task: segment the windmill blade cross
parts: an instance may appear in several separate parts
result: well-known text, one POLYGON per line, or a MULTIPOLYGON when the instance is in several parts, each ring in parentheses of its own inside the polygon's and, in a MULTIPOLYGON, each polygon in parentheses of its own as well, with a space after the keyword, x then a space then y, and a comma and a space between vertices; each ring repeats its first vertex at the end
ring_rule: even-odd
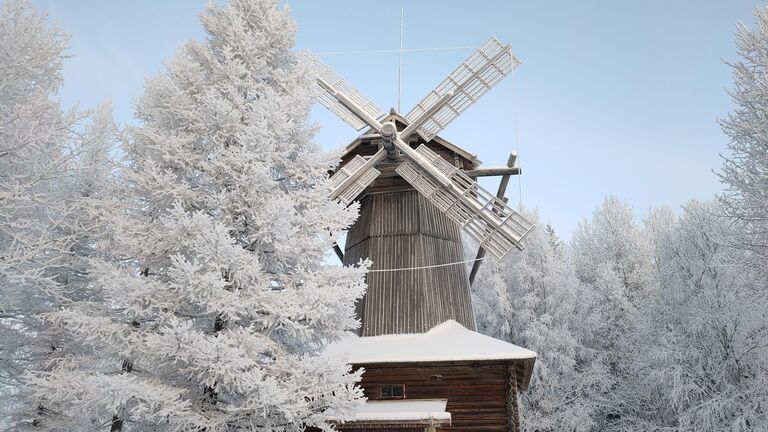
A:
POLYGON ((370 124, 371 119, 375 121, 385 115, 384 111, 376 105, 326 64, 308 50, 302 50, 297 53, 298 60, 309 68, 316 76, 316 82, 322 89, 319 96, 318 101, 324 106, 358 131, 370 124), (339 95, 351 102, 356 109, 352 109, 339 101, 339 95))
POLYGON ((419 125, 416 131, 424 140, 428 142, 451 122, 506 76, 522 63, 512 52, 510 45, 502 43, 492 36, 484 45, 477 50, 409 112, 405 117, 411 124, 415 122, 419 125), (451 97, 445 98, 450 93, 451 97))
POLYGON ((484 248, 500 259, 516 247, 522 250, 524 238, 533 230, 533 223, 507 206, 503 201, 493 196, 465 174, 424 145, 415 150, 404 140, 415 131, 428 142, 444 127, 521 63, 511 52, 509 45, 503 45, 492 37, 408 114, 409 126, 402 132, 398 132, 394 122, 389 121, 382 124, 379 119, 385 115, 381 110, 329 67, 306 50, 298 54, 299 60, 310 68, 316 75, 316 82, 321 89, 319 101, 330 110, 358 130, 368 125, 381 136, 385 144, 375 155, 367 160, 358 155, 335 173, 329 184, 331 196, 348 205, 381 174, 375 167, 395 146, 407 157, 395 171, 442 211, 455 221, 484 248))
POLYGON ((360 130, 367 125, 380 134, 385 142, 396 147, 408 157, 420 165, 438 182, 445 187, 450 187, 451 183, 447 177, 433 167, 418 153, 400 138, 395 124, 391 122, 380 123, 378 117, 385 115, 376 106, 329 67, 308 51, 303 49, 298 55, 301 62, 307 64, 316 75, 316 82, 322 89, 319 101, 330 110, 354 127, 360 126, 360 130))

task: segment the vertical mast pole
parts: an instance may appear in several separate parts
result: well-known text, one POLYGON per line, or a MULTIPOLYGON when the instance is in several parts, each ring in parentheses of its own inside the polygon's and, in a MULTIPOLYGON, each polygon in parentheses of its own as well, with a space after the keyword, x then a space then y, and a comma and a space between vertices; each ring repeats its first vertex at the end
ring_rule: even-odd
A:
POLYGON ((401 96, 402 71, 403 65, 403 40, 404 18, 404 8, 401 8, 400 36, 399 62, 398 77, 397 105, 397 110, 399 114, 401 108, 400 104, 401 96))

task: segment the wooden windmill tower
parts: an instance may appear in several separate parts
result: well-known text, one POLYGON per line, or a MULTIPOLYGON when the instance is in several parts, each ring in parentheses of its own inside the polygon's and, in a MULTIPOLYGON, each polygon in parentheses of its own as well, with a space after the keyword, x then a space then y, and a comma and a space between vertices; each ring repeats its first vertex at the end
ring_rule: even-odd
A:
MULTIPOLYGON (((369 257, 374 263, 368 278, 368 291, 356 309, 362 325, 358 337, 335 349, 347 352, 353 365, 366 367, 362 384, 372 410, 381 410, 383 405, 372 400, 385 400, 388 414, 408 411, 406 404, 420 403, 421 415, 412 413, 376 420, 376 414, 362 414, 362 420, 339 426, 345 430, 370 430, 386 426, 388 430, 421 430, 440 427, 452 430, 506 430, 517 427, 517 390, 527 386, 536 353, 476 333, 471 301, 469 276, 465 266, 461 230, 480 243, 481 248, 500 259, 516 248, 520 249, 533 224, 475 182, 470 174, 477 175, 479 162, 473 155, 436 135, 521 63, 508 46, 492 37, 403 117, 393 110, 388 115, 312 54, 303 50, 298 58, 314 72, 321 90, 320 102, 357 130, 368 129, 346 148, 340 168, 333 174, 331 196, 347 204, 357 199, 361 202, 360 217, 348 233, 342 262, 352 264, 369 257), (487 407, 495 401, 502 405, 495 410, 487 407), (429 345, 430 352, 413 355, 429 345), (432 411, 439 403, 443 400, 442 411, 432 411), (460 340, 467 346, 456 351, 460 340), (476 384, 487 382, 489 387, 476 384)), ((513 168, 499 173, 513 173, 513 168)))

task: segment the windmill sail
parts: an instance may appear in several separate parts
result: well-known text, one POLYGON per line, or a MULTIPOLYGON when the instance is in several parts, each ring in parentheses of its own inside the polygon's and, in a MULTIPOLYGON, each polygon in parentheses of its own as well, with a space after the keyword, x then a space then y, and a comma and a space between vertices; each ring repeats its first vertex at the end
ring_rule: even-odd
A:
POLYGON ((330 178, 329 187, 332 198, 336 198, 344 204, 348 205, 369 185, 380 175, 380 172, 371 166, 366 167, 366 160, 359 155, 357 155, 345 165, 337 170, 335 174, 330 178), (354 176, 358 177, 348 184, 344 181, 354 176), (359 170, 364 171, 358 175, 359 170))
POLYGON ((524 239, 534 227, 533 223, 509 207, 426 146, 422 144, 417 150, 429 163, 451 179, 453 187, 449 189, 442 187, 436 182, 416 163, 407 159, 396 169, 397 173, 448 216, 463 227, 466 233, 479 242, 482 247, 500 259, 507 255, 514 248, 522 249, 524 239))
POLYGON ((412 123, 431 110, 448 94, 453 93, 452 97, 442 102, 443 106, 435 110, 428 118, 416 131, 427 143, 444 128, 502 79, 522 63, 512 52, 509 44, 503 44, 493 37, 477 50, 452 73, 411 110, 405 117, 412 123))
POLYGON ((353 102, 363 111, 375 119, 381 118, 385 115, 384 111, 377 106, 332 69, 313 54, 307 50, 302 50, 297 53, 298 60, 309 68, 316 75, 318 86, 322 87, 317 99, 320 103, 358 131, 369 125, 361 119, 341 103, 330 93, 331 89, 342 94, 348 99, 353 102), (328 86, 324 88, 321 82, 328 86))

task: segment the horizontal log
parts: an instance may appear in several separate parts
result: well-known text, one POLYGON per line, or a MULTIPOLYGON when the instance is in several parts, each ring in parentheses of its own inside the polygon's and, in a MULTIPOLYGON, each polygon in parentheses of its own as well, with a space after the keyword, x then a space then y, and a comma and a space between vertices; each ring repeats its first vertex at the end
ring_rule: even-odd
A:
POLYGON ((508 432, 508 416, 507 409, 508 361, 492 361, 487 363, 471 362, 394 364, 367 364, 360 384, 369 400, 380 400, 380 386, 398 384, 403 385, 406 399, 414 400, 423 399, 448 399, 446 410, 452 414, 452 426, 439 429, 444 431, 479 432, 508 432), (433 375, 439 375, 441 380, 431 380, 433 375))
POLYGON ((520 167, 489 167, 487 168, 481 168, 470 170, 465 170, 464 173, 472 178, 492 176, 511 175, 519 175, 523 172, 520 167))

